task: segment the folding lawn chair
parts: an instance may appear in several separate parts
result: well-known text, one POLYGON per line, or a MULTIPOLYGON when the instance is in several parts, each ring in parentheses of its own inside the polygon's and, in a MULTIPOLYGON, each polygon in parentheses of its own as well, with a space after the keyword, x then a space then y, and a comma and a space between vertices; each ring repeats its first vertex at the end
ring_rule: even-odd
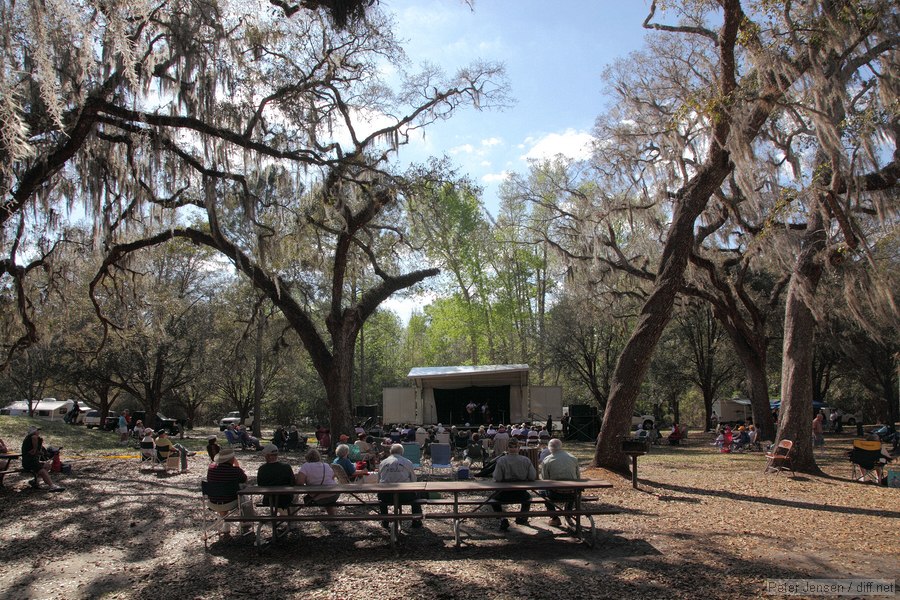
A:
POLYGON ((857 439, 853 441, 853 449, 848 452, 848 457, 852 464, 851 476, 854 480, 862 482, 871 481, 877 484, 881 483, 878 468, 886 462, 885 458, 881 453, 881 441, 873 441, 857 439))
POLYGON ((776 448, 771 451, 766 453, 767 462, 764 472, 780 472, 786 470, 790 470, 793 477, 794 473, 790 454, 793 446, 793 441, 789 440, 781 440, 776 448))
POLYGON ((435 443, 431 445, 431 474, 434 475, 435 469, 447 469, 452 473, 453 466, 451 462, 451 458, 452 452, 449 444, 435 443))

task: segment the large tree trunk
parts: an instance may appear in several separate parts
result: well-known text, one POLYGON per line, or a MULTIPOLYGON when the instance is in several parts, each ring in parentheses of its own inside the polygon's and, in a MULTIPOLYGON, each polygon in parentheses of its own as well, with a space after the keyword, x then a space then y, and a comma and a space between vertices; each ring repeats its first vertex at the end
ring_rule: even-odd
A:
MULTIPOLYGON (((696 172, 675 195, 673 218, 652 290, 640 313, 636 327, 620 356, 613 375, 610 394, 595 452, 594 465, 625 473, 629 472, 629 462, 621 447, 621 438, 628 431, 636 400, 656 346, 671 316, 675 298, 683 283, 683 275, 695 241, 694 223, 733 167, 725 144, 731 130, 731 117, 726 114, 719 114, 713 126, 708 156, 696 172)), ((723 23, 718 40, 721 73, 718 92, 725 97, 736 89, 734 50, 739 29, 744 17, 739 2, 723 2, 723 23)), ((745 135, 755 135, 774 107, 773 99, 769 97, 755 106, 743 128, 745 135)))
POLYGON ((737 355, 743 366, 749 387, 749 393, 754 424, 758 430, 759 440, 775 440, 776 430, 769 399, 768 380, 766 369, 766 355, 765 340, 760 340, 759 344, 752 344, 731 327, 726 327, 737 355))
POLYGON ((808 304, 813 300, 822 272, 821 255, 825 242, 825 234, 823 220, 818 204, 813 204, 807 231, 789 286, 785 309, 782 375, 782 401, 779 416, 777 443, 784 439, 794 441, 792 460, 795 470, 813 474, 821 473, 816 463, 813 453, 811 425, 813 413, 812 400, 812 370, 815 336, 815 318, 808 304))
POLYGON ((652 292, 642 308, 637 325, 618 359, 612 379, 610 392, 594 456, 594 465, 625 473, 629 471, 628 457, 621 450, 621 438, 630 430, 631 418, 639 391, 657 344, 671 316, 675 298, 683 283, 682 279, 694 241, 694 223, 715 190, 730 170, 727 153, 719 152, 720 162, 707 165, 688 186, 681 202, 676 206, 669 235, 666 241, 660 266, 652 292))

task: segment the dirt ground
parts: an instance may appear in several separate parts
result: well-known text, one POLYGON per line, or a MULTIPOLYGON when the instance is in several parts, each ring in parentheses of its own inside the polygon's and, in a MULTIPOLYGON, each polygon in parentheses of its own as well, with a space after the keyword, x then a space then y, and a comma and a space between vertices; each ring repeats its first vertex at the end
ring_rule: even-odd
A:
MULTIPOLYGON (((467 544, 456 552, 449 521, 427 521, 424 529, 404 529, 397 552, 390 550, 388 534, 375 523, 309 524, 302 531, 257 551, 249 538, 216 541, 204 552, 198 484, 206 469, 205 452, 192 457, 188 474, 167 475, 140 470, 133 451, 93 453, 72 457, 73 474, 59 479, 67 491, 55 494, 30 489, 24 476, 8 475, 0 495, 0 524, 2 528, 0 598, 35 598, 297 598, 312 599, 473 598, 776 598, 765 593, 766 579, 845 578, 900 579, 900 490, 849 481, 850 465, 842 455, 851 437, 831 438, 818 457, 827 477, 763 474, 764 457, 758 453, 723 455, 709 445, 709 437, 693 435, 686 447, 657 449, 639 460, 640 487, 635 491, 628 480, 597 470, 586 470, 587 476, 610 479, 615 487, 597 492, 602 502, 622 512, 597 518, 598 538, 594 550, 580 544, 565 531, 548 527, 545 517, 501 533, 493 520, 471 521, 464 526, 467 544)), ((240 452, 239 459, 251 477, 262 460, 255 452, 240 452)), ((587 462, 590 446, 580 443, 569 448, 587 462)), ((290 454, 287 460, 296 466, 300 457, 290 454)))

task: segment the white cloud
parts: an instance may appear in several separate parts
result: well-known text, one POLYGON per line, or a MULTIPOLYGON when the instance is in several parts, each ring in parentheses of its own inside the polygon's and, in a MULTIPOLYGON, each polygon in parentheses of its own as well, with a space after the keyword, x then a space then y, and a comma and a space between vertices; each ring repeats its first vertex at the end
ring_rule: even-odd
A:
POLYGON ((479 166, 486 168, 488 168, 492 165, 491 161, 486 160, 479 162, 479 166))
POLYGON ((449 149, 448 152, 453 155, 460 154, 472 154, 474 151, 474 147, 470 144, 462 144, 464 145, 457 146, 449 149))
POLYGON ((496 146, 502 144, 502 139, 497 137, 491 137, 481 141, 481 145, 484 147, 491 147, 496 146))
POLYGON ((551 133, 539 138, 528 137, 520 147, 527 150, 520 158, 524 160, 533 160, 550 159, 559 154, 575 159, 587 159, 590 155, 590 145, 592 138, 590 134, 584 131, 577 131, 570 128, 561 133, 551 133))
POLYGON ((481 177, 482 181, 489 184, 494 183, 501 182, 507 179, 511 174, 509 171, 503 171, 499 173, 490 173, 486 174, 481 177))

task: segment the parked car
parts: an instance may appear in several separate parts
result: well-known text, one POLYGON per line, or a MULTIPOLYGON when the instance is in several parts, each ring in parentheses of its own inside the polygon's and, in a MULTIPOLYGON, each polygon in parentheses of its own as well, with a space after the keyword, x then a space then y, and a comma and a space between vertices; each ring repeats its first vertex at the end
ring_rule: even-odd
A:
MULTIPOLYGON (((156 421, 152 426, 157 432, 164 429, 169 435, 174 436, 180 434, 182 430, 181 424, 175 419, 167 417, 158 411, 156 421)), ((146 426, 150 426, 146 418, 146 412, 142 411, 133 411, 131 414, 131 420, 132 426, 137 420, 141 420, 146 426)))
POLYGON ((644 430, 648 430, 654 427, 655 420, 653 415, 643 415, 634 411, 632 419, 632 427, 636 427, 642 425, 644 430))
POLYGON ((95 428, 112 431, 116 428, 118 420, 118 414, 114 411, 108 411, 108 412, 105 422, 101 422, 101 411, 97 410, 89 410, 84 417, 84 424, 88 429, 95 428))
MULTIPOLYGON (((219 421, 220 431, 224 431, 228 426, 233 424, 235 425, 241 423, 240 411, 231 411, 219 421)), ((254 414, 251 410, 243 424, 248 427, 253 425, 254 420, 254 414)))

